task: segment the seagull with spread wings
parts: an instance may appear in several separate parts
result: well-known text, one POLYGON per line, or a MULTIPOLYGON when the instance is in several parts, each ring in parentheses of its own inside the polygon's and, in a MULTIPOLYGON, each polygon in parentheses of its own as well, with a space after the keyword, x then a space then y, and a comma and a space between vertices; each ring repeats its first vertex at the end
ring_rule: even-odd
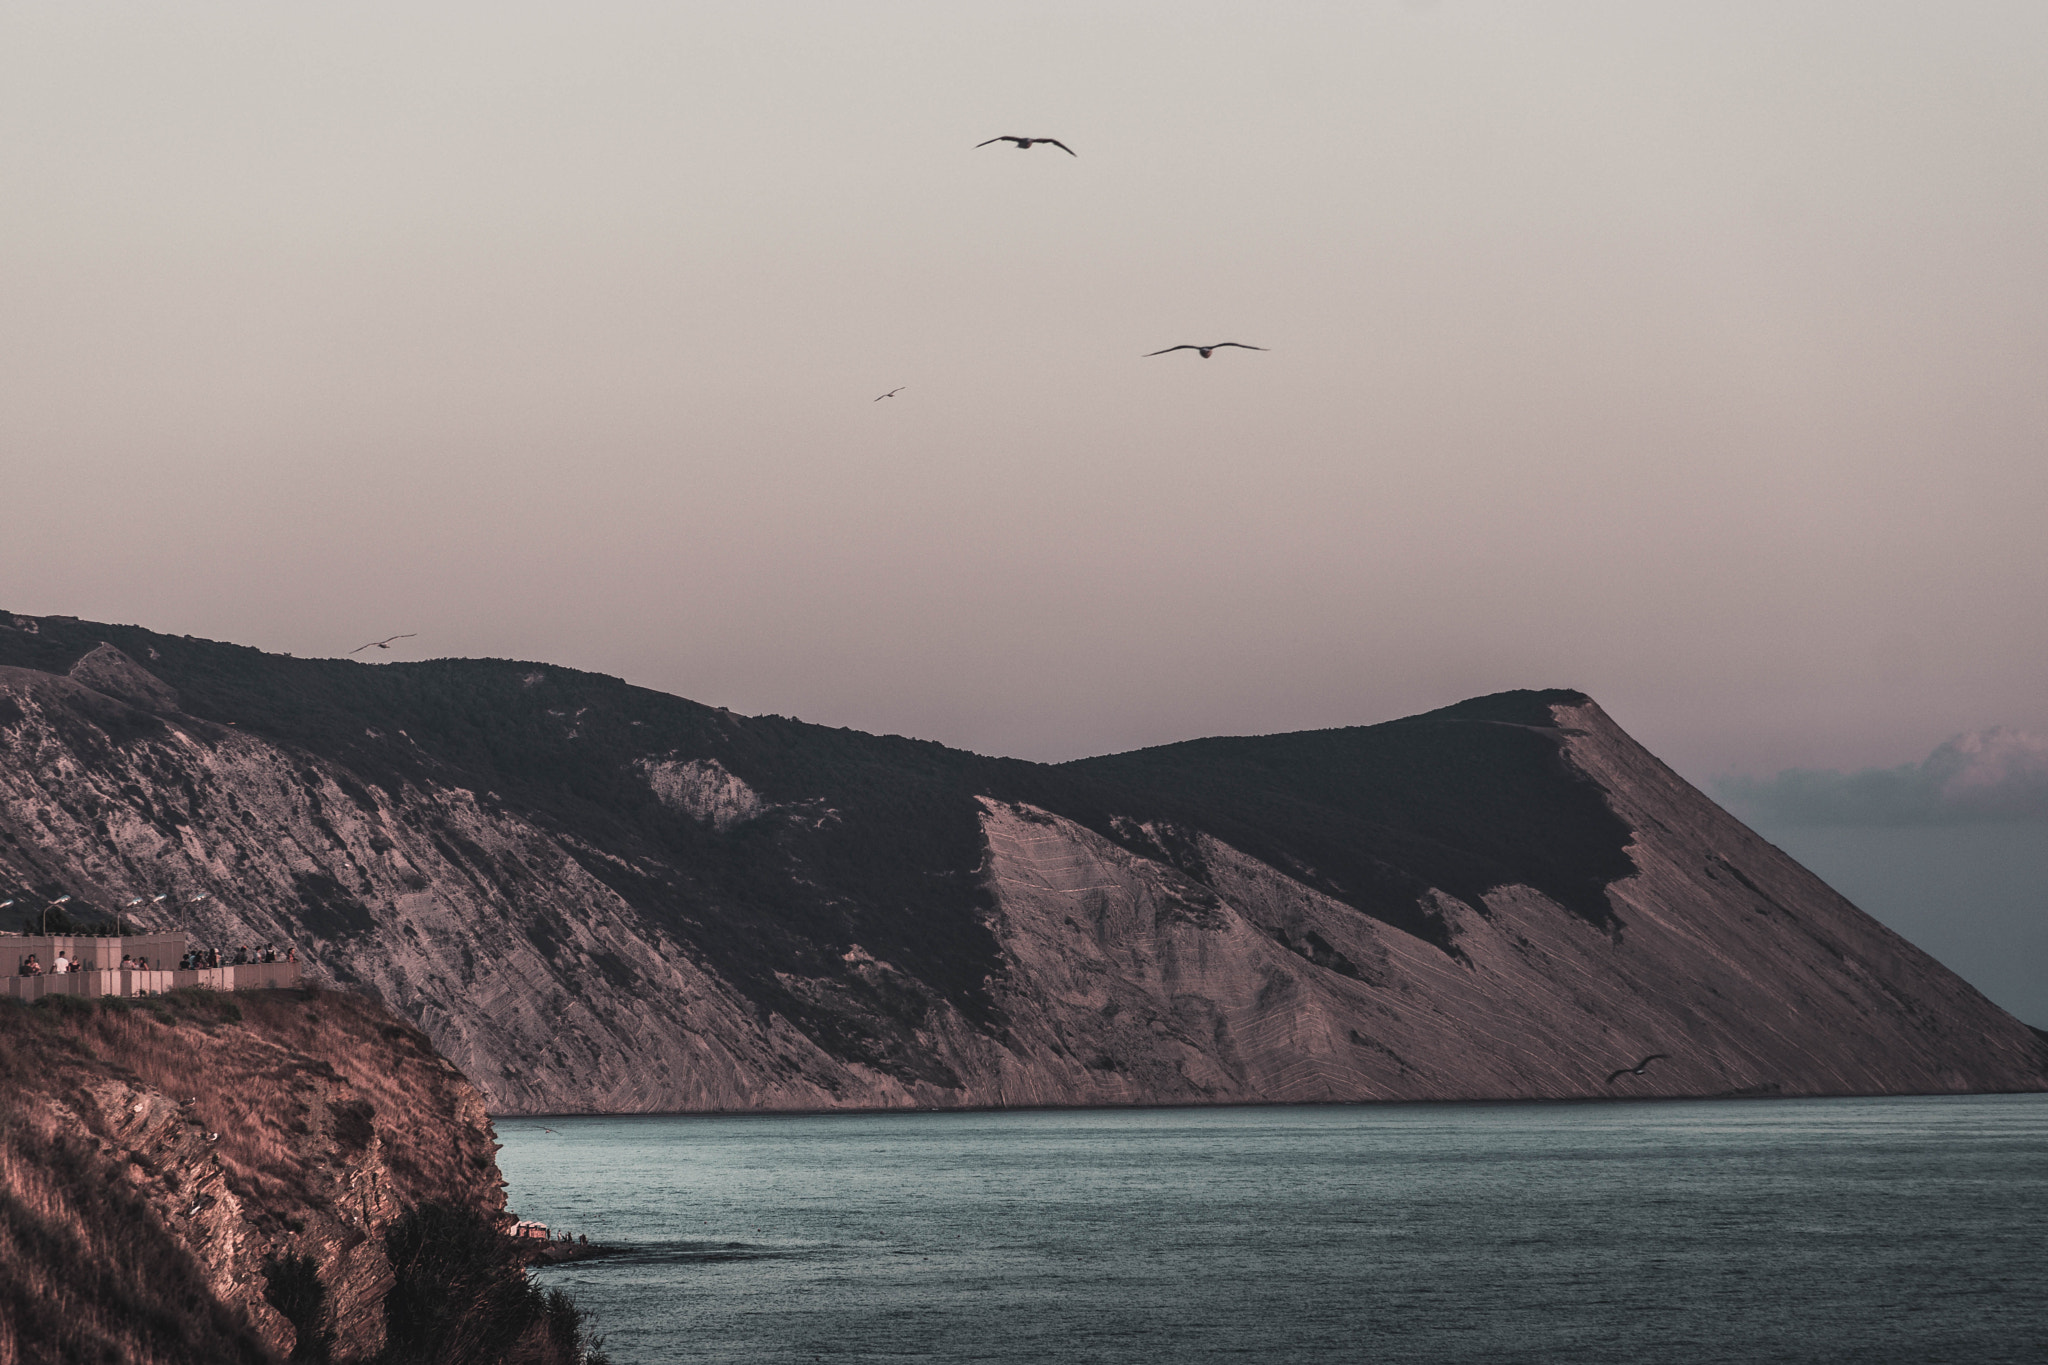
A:
POLYGON ((416 638, 416 633, 400 634, 379 641, 367 643, 350 652, 351 656, 373 647, 388 650, 394 641, 409 638, 416 638))
POLYGON ((1049 144, 1057 147, 1073 156, 1079 155, 1056 138, 1036 138, 1005 135, 990 139, 980 144, 976 144, 977 149, 998 142, 1010 142, 1020 150, 1028 150, 1033 144, 1049 144))
POLYGON ((1207 345, 1183 344, 1147 354, 1145 358, 1180 350, 1195 350, 1203 360, 1209 358, 1215 350, 1228 347, 1264 351, 1271 348, 1252 346, 1241 343, 1226 342, 1207 345))
POLYGON ((1643 1075, 1650 1062, 1662 1059, 1668 1059, 1668 1054, 1650 1054, 1633 1066, 1620 1068, 1609 1074, 1606 1083, 1611 1085, 1620 1077, 1624 1075, 1643 1075))
POLYGON ((893 398, 896 394, 901 392, 906 386, 899 386, 899 387, 876 397, 873 401, 880 401, 887 398, 893 398))

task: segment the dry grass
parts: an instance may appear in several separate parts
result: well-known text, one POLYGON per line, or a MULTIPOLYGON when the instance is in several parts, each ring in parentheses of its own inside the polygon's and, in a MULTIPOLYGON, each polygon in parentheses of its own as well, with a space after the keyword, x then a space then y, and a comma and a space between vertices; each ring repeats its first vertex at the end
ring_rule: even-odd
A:
POLYGON ((361 1251, 408 1209, 435 1204, 493 1217, 504 1205, 481 1098, 421 1035, 366 998, 307 989, 226 995, 194 991, 136 1001, 51 998, 32 1007, 0 1004, 0 1089, 11 1101, 0 1113, 0 1365, 29 1360, 230 1361, 270 1359, 291 1346, 291 1328, 263 1302, 264 1266, 279 1257, 305 1255, 318 1262, 335 1291, 344 1346, 371 1350, 382 1338, 379 1274, 390 1281, 384 1258, 361 1251))
POLYGON ((271 1358, 246 1319, 218 1299, 201 1268, 125 1186, 113 1161, 34 1113, 16 1111, 0 1121, 0 1365, 47 1361, 258 1362, 271 1358))
POLYGON ((392 1199, 403 1206, 437 1201, 502 1207, 480 1102, 462 1075, 435 1053, 426 1039, 367 999, 345 993, 299 990, 227 994, 184 992, 143 1002, 101 1002, 94 1010, 64 1009, 51 1022, 56 1036, 151 1089, 180 1102, 194 1124, 220 1136, 214 1152, 237 1194, 275 1210, 321 1195, 334 1170, 359 1161, 373 1142, 393 1179, 392 1199))

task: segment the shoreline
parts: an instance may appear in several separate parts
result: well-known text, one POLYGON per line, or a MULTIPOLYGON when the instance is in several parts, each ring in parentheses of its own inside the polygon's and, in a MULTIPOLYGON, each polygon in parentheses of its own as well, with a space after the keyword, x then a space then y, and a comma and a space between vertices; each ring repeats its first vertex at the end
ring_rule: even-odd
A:
POLYGON ((1303 1101, 1227 1101, 1211 1103, 1101 1104, 993 1106, 854 1107, 802 1109, 631 1111, 566 1111, 490 1114, 493 1124, 551 1119, 701 1119, 971 1115, 1053 1113, 1195 1112, 1256 1109, 1292 1110, 1361 1108, 1390 1109, 1473 1107, 1520 1107, 1740 1101, 1932 1100, 2010 1096, 2048 1095, 2048 1083, 2029 1089, 1918 1092, 1896 1091, 1861 1091, 1785 1093, 1771 1085, 1707 1094, 1672 1094, 1557 1097, 1480 1097, 1453 1099, 1303 1101))

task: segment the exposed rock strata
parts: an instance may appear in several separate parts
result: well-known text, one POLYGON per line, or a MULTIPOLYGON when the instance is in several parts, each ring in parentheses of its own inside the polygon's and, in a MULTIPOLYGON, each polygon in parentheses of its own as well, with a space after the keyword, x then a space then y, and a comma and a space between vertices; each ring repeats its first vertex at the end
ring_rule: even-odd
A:
POLYGON ((677 761, 647 761, 641 765, 651 788, 664 804, 724 832, 760 814, 765 805, 754 791, 714 759, 677 761))
POLYGON ((1505 694, 1380 727, 1183 745, 1056 767, 977 758, 938 746, 727 713, 563 669, 477 660, 383 667, 290 659, 126 628, 19 618, 1 637, 0 878, 105 904, 140 893, 209 894, 174 921, 212 943, 290 939, 310 947, 310 970, 366 986, 423 1028, 503 1112, 616 1111, 1746 1093, 1810 1094, 2043 1088, 2044 1052, 2036 1036, 1751 833, 1641 749, 1579 693, 1505 694), (1608 1087, 1606 1073, 1653 1050, 1672 1059, 1608 1087))
POLYGON ((61 998, 33 1007, 0 1001, 0 1080, 9 1096, 0 1127, 0 1360, 261 1361, 284 1357, 297 1342, 292 1326, 265 1300, 265 1266, 285 1255, 311 1257, 326 1288, 339 1356, 364 1359, 384 1345, 384 1296, 394 1282, 382 1235, 400 1212, 430 1203, 498 1214, 505 1204, 481 1096, 411 1028, 361 996, 314 992, 258 992, 235 996, 187 994, 104 1006, 61 998))

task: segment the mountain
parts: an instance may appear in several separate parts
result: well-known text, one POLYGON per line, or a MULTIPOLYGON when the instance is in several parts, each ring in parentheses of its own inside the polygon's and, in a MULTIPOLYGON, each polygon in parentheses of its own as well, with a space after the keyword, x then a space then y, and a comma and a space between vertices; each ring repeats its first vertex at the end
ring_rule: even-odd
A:
POLYGON ((135 896, 171 895, 157 921, 213 944, 296 941, 318 977, 379 995, 475 1080, 497 1113, 1676 1095, 1893 1093, 2048 1089, 2048 1052, 2039 1036, 1851 905, 1677 777, 1576 691, 1508 692, 1383 725, 1254 738, 1209 739, 1055 766, 988 758, 926 742, 729 712, 553 665, 481 659, 383 665, 299 659, 132 627, 0 614, 0 887, 112 909, 135 896), (1608 1073, 1662 1052, 1642 1076, 1608 1073))
POLYGON ((573 1305, 541 1297, 521 1271, 519 1246, 502 1235, 504 1195, 481 1095, 414 1030, 359 994, 281 989, 233 996, 186 990, 144 1000, 53 997, 31 1007, 0 998, 0 1280, 0 1361, 114 1361, 196 1365, 302 1359, 564 1362, 583 1358, 573 1305))

